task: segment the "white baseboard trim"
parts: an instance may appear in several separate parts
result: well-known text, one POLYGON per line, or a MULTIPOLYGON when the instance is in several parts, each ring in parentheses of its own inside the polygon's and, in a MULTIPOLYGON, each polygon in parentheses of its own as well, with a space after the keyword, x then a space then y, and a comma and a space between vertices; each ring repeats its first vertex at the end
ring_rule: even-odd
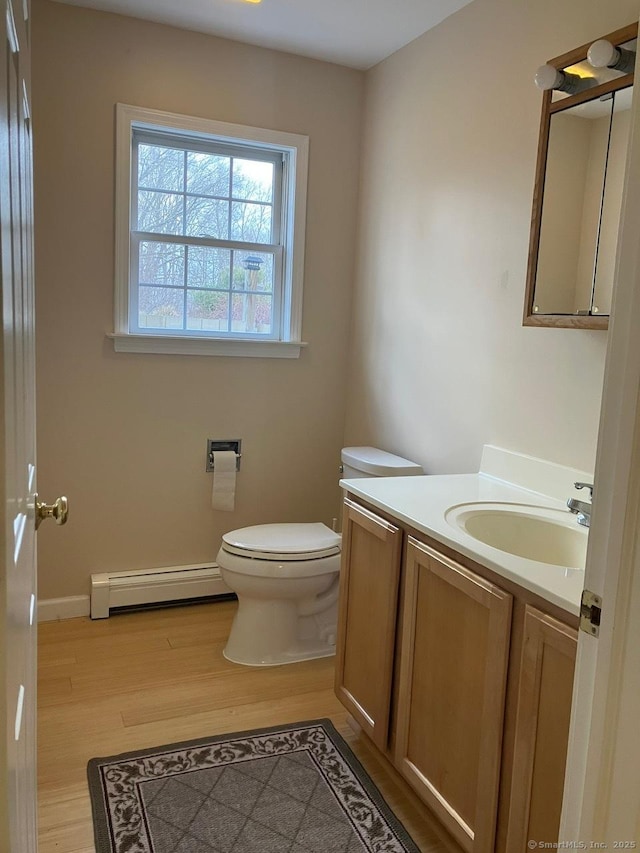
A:
POLYGON ((111 608, 143 604, 151 604, 227 594, 232 593, 222 579, 218 565, 209 563, 148 569, 125 572, 92 574, 91 579, 91 604, 90 611, 92 619, 108 618, 111 608))
POLYGON ((88 595, 81 595, 50 599, 38 600, 37 614, 38 622, 55 621, 86 616, 90 615, 90 599, 88 595))

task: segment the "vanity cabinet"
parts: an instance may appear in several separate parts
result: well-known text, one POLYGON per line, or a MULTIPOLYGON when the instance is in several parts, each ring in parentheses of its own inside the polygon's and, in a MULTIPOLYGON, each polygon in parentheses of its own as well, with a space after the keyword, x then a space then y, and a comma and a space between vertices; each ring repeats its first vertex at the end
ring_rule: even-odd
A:
POLYGON ((345 499, 336 668, 336 694, 350 713, 467 853, 525 853, 529 839, 557 843, 562 800, 577 639, 577 618, 420 532, 349 498, 345 499))
POLYGON ((395 645, 401 560, 402 530, 373 512, 346 499, 343 520, 343 553, 340 583, 335 688, 337 696, 361 727, 381 750, 385 750, 388 742, 394 667, 395 645))
POLYGON ((511 624, 512 595, 410 536, 406 551, 396 730, 395 764, 404 777, 431 808, 465 850, 493 850, 499 787, 504 709, 511 624))

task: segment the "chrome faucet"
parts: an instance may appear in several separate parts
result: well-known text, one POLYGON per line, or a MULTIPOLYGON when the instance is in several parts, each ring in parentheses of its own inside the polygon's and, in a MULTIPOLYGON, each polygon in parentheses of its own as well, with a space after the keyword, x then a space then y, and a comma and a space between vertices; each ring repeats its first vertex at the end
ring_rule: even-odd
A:
MULTIPOLYGON (((567 506, 571 513, 576 514, 578 524, 583 526, 589 528, 592 508, 592 504, 570 497, 567 501, 567 506)), ((590 497, 592 500, 594 488, 593 484, 580 482, 573 483, 577 490, 581 490, 585 488, 589 489, 590 497)))

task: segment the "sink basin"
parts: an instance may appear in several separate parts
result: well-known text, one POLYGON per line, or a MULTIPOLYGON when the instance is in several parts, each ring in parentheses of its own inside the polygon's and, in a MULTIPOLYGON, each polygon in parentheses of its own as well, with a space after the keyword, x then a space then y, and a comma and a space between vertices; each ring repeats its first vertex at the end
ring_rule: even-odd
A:
POLYGON ((474 502, 453 506, 444 514, 447 522, 480 542, 513 555, 538 562, 566 568, 584 569, 588 536, 587 530, 578 525, 575 516, 564 510, 518 504, 483 502, 474 502))

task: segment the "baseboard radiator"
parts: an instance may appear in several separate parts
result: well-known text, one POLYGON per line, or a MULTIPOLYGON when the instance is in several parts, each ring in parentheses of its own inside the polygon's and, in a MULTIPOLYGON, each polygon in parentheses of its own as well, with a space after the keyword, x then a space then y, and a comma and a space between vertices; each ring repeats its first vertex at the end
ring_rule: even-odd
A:
POLYGON ((197 564, 193 565, 178 566, 112 573, 91 574, 91 619, 108 618, 111 610, 118 608, 157 604, 224 595, 229 595, 231 591, 221 578, 219 567, 214 564, 197 564))

